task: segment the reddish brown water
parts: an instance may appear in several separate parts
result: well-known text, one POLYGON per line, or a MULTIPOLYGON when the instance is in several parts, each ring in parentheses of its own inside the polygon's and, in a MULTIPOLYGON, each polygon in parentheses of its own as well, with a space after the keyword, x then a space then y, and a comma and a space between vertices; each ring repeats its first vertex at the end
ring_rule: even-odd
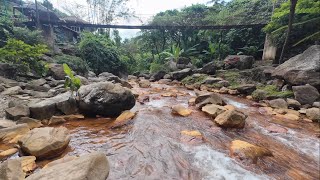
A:
MULTIPOLYGON (((187 105, 188 100, 194 95, 192 91, 188 91, 182 88, 174 88, 179 90, 178 97, 161 97, 161 93, 176 91, 171 87, 157 84, 153 84, 151 89, 134 88, 134 90, 139 91, 142 96, 150 96, 150 101, 142 105, 137 103, 133 110, 138 112, 136 117, 127 125, 117 129, 110 129, 110 119, 101 118, 69 122, 63 125, 71 131, 71 141, 68 149, 63 155, 78 155, 93 151, 101 151, 107 155, 111 166, 109 179, 233 179, 319 179, 319 165, 320 161, 319 138, 315 135, 320 132, 317 124, 302 122, 296 122, 280 119, 275 119, 270 115, 265 115, 256 108, 251 106, 252 102, 244 99, 230 96, 224 96, 227 102, 235 106, 249 115, 245 129, 241 130, 223 129, 218 127, 203 113, 191 107, 194 111, 190 117, 179 117, 171 114, 170 106, 178 104, 187 105), (229 144, 236 139, 246 141, 250 143, 265 147, 271 150, 274 156, 260 159, 256 164, 247 163, 232 159, 229 155, 229 144), (182 130, 196 130, 200 131, 205 140, 201 142, 185 141, 181 136, 182 130), (271 133, 265 129, 270 125, 274 125, 287 128, 288 133, 271 133)), ((40 166, 47 162, 41 162, 40 166)))

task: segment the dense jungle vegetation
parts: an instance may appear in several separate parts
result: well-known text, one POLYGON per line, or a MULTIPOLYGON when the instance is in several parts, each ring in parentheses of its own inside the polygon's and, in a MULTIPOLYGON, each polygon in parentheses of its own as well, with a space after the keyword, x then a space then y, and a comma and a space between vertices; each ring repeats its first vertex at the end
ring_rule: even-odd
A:
MULTIPOLYGON (((261 59, 266 33, 270 34, 277 47, 281 49, 285 39, 290 10, 290 1, 284 0, 233 0, 229 2, 215 1, 205 4, 197 4, 178 10, 169 10, 156 14, 148 24, 153 25, 227 25, 250 24, 267 24, 263 26, 245 29, 217 30, 143 30, 133 39, 122 39, 117 30, 110 31, 83 32, 81 39, 75 46, 76 52, 72 55, 50 54, 57 63, 67 63, 74 69, 81 71, 92 70, 97 73, 107 71, 117 74, 126 71, 130 73, 139 72, 154 72, 167 69, 166 62, 176 60, 180 57, 190 58, 196 67, 201 67, 208 62, 222 60, 228 55, 235 54, 253 55, 256 59, 261 59)), ((8 17, 2 16, 0 22, 0 61, 23 65, 27 69, 32 69, 41 72, 45 71, 45 64, 41 60, 41 55, 50 51, 42 41, 41 32, 21 27, 15 27, 8 17)), ((316 0, 299 0, 297 4, 294 19, 293 30, 290 37, 289 47, 290 51, 286 55, 286 59, 302 51, 307 46, 319 40, 320 34, 320 2, 316 0)), ((49 1, 45 1, 44 5, 54 9, 49 1)), ((107 21, 112 22, 113 18, 107 21)))

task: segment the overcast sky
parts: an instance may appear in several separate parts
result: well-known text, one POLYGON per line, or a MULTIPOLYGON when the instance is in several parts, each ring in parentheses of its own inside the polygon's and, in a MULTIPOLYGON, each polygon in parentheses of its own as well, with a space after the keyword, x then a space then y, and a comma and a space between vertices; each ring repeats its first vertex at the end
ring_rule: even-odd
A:
MULTIPOLYGON (((173 9, 180 9, 186 6, 189 6, 193 4, 204 3, 208 2, 210 0, 130 0, 129 5, 129 7, 133 9, 139 18, 140 17, 145 23, 151 17, 156 14, 162 11, 173 9)), ((55 8, 61 9, 66 3, 74 1, 80 4, 86 4, 86 0, 51 0, 52 4, 53 3, 55 8)), ((124 38, 129 38, 135 35, 138 31, 139 30, 120 30, 120 35, 124 38)), ((126 24, 138 24, 140 23, 136 21, 132 21, 130 22, 126 22, 126 24)))

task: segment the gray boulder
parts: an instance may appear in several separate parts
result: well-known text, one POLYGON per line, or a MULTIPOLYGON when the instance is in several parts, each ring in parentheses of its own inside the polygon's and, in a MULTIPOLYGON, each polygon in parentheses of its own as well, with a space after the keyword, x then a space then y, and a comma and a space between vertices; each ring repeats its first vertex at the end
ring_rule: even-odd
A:
POLYGON ((160 79, 164 79, 163 78, 166 74, 166 72, 164 71, 159 71, 153 75, 152 76, 150 79, 152 81, 159 81, 160 79))
POLYGON ((67 93, 57 95, 57 96, 50 98, 37 102, 32 102, 28 105, 30 109, 31 115, 32 118, 39 119, 39 120, 48 119, 55 115, 67 115, 74 114, 78 112, 77 103, 75 99, 71 97, 71 92, 67 92, 67 93))
POLYGON ((303 53, 293 57, 285 62, 279 66, 273 71, 272 76, 283 79, 287 82, 293 85, 300 85, 309 84, 318 88, 319 90, 320 86, 320 59, 319 61, 320 53, 320 45, 314 45, 310 47, 305 51, 303 53))
POLYGON ((179 81, 192 74, 192 70, 189 68, 185 69, 184 69, 180 71, 171 72, 170 75, 171 75, 173 80, 177 80, 179 81))
POLYGON ((253 56, 239 55, 230 55, 226 57, 224 61, 225 65, 225 69, 230 69, 235 68, 241 70, 249 69, 253 67, 254 61, 255 61, 253 56))
POLYGON ((28 117, 30 116, 30 112, 29 107, 23 105, 19 105, 14 107, 6 109, 5 108, 6 116, 7 118, 12 120, 16 121, 23 117, 28 117))
POLYGON ((213 93, 205 93, 207 94, 202 94, 197 97, 195 101, 195 103, 198 108, 202 108, 204 106, 208 104, 223 105, 225 105, 226 104, 224 100, 217 94, 213 93))
POLYGON ((253 93, 257 88, 256 89, 256 85, 252 84, 243 84, 245 85, 241 85, 236 88, 237 91, 242 94, 249 95, 253 93))
POLYGON ((49 64, 49 69, 48 74, 52 76, 54 79, 59 80, 64 80, 66 75, 64 71, 63 66, 62 64, 49 64))
POLYGON ((299 101, 295 100, 296 99, 287 98, 287 101, 288 107, 296 110, 299 110, 301 106, 301 102, 300 104, 299 101))
POLYGON ((79 96, 80 98, 79 103, 79 107, 82 112, 88 115, 116 116, 120 115, 123 111, 131 109, 135 104, 135 99, 133 94, 130 90, 119 85, 108 82, 101 82, 99 83, 94 83, 89 85, 83 86, 79 89, 79 96))
POLYGON ((205 65, 199 70, 200 72, 201 73, 210 75, 214 75, 216 72, 216 64, 213 62, 211 62, 205 65))
POLYGON ((276 99, 269 101, 270 106, 273 108, 283 109, 287 109, 288 107, 288 106, 287 102, 283 99, 276 99))
POLYGON ((29 132, 30 130, 27 124, 20 124, 22 125, 17 125, 6 128, 0 129, 0 141, 9 141, 16 137, 20 135, 23 135, 29 132))
POLYGON ((301 103, 303 105, 307 104, 312 105, 318 98, 319 100, 320 95, 318 90, 314 87, 310 85, 304 85, 302 86, 293 86, 292 88, 294 93, 295 99, 301 103))
POLYGON ((50 127, 45 127, 43 128, 36 128, 30 131, 23 136, 18 142, 21 149, 25 154, 30 155, 37 157, 37 159, 48 159, 59 156, 67 147, 69 143, 70 139, 69 132, 65 127, 54 128, 50 127))
POLYGON ((2 92, 1 94, 4 95, 15 95, 19 94, 22 90, 23 89, 19 86, 16 86, 9 88, 2 92))
POLYGON ((313 121, 318 122, 320 122, 320 108, 309 108, 311 109, 307 109, 306 112, 307 117, 313 121))
POLYGON ((42 169, 38 172, 33 174, 26 179, 28 180, 55 180, 59 178, 69 180, 106 180, 109 174, 109 170, 110 170, 108 161, 106 157, 103 153, 97 153, 93 153, 81 156, 81 157, 68 161, 54 164, 54 162, 50 163, 52 166, 42 169))

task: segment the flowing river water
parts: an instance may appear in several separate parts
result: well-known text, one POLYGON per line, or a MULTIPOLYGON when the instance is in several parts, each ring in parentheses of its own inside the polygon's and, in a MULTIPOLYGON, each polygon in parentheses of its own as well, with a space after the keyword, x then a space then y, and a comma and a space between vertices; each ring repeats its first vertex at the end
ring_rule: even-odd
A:
MULTIPOLYGON (((196 94, 192 91, 186 90, 185 88, 162 85, 154 83, 151 88, 142 89, 135 86, 134 90, 140 93, 140 97, 149 96, 150 101, 143 104, 138 103, 131 111, 137 111, 136 117, 125 126, 113 130, 110 125, 110 119, 104 118, 88 119, 68 122, 62 125, 71 131, 71 141, 67 150, 63 155, 79 155, 93 151, 101 151, 107 155, 110 165, 110 173, 108 179, 112 180, 121 179, 207 179, 222 180, 249 179, 319 179, 320 156, 319 137, 319 126, 314 123, 301 122, 276 118, 252 106, 252 101, 232 96, 222 95, 228 104, 234 105, 249 116, 246 122, 246 126, 243 130, 223 129, 216 126, 209 117, 194 107, 188 107, 194 111, 189 117, 181 117, 171 114, 171 105, 182 104, 187 107, 189 99, 196 94), (273 157, 260 158, 256 164, 241 161, 230 157, 229 147, 232 140, 241 140, 267 148, 272 151, 273 157), (205 139, 201 142, 196 139, 184 139, 180 132, 185 130, 198 130, 205 139), (265 129, 271 125, 279 126, 288 129, 288 132, 272 133, 265 129), (161 97, 161 93, 170 91, 178 92, 178 97, 161 97)), ((40 167, 44 165, 47 162, 39 162, 40 167)))

